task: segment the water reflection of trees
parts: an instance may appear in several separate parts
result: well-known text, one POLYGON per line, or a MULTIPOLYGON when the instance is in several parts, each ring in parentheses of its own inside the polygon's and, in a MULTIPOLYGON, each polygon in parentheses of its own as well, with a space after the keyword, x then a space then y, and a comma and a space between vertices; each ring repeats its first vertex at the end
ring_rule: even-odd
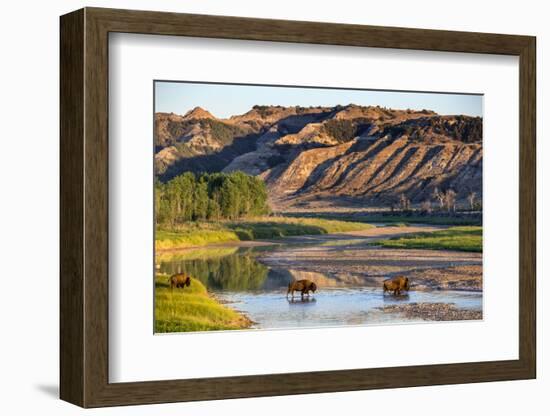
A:
POLYGON ((186 273, 198 279, 210 289, 227 290, 253 290, 260 289, 266 280, 268 273, 268 268, 264 265, 255 260, 254 256, 249 254, 233 254, 233 255, 211 258, 204 258, 175 261, 161 262, 161 267, 164 272, 169 274, 178 273, 186 273))

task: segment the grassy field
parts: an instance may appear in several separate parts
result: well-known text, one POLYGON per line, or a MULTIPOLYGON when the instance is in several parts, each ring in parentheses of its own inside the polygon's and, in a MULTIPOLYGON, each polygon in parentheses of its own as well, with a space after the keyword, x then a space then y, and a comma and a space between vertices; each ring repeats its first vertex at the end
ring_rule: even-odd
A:
POLYGON ((333 213, 327 212, 286 214, 290 218, 306 218, 310 216, 331 220, 372 223, 383 223, 389 225, 395 225, 402 226, 412 224, 449 225, 466 226, 470 225, 474 226, 481 225, 481 221, 480 217, 471 217, 473 218, 454 216, 423 215, 413 214, 408 215, 402 214, 382 214, 363 212, 348 213, 344 212, 337 212, 333 213))
POLYGON ((244 329, 250 326, 250 320, 243 315, 221 304, 208 293, 204 285, 198 280, 192 278, 190 286, 183 289, 170 288, 168 282, 168 275, 158 274, 155 278, 155 332, 159 333, 174 332, 184 332, 218 330, 244 329))
POLYGON ((206 247, 194 248, 193 250, 169 251, 162 251, 158 253, 155 253, 155 258, 157 262, 168 261, 175 262, 199 260, 216 259, 226 257, 234 254, 240 249, 235 246, 220 246, 218 247, 206 247))
POLYGON ((219 243, 239 241, 246 241, 262 239, 272 239, 290 236, 327 234, 362 230, 374 227, 368 223, 311 218, 267 217, 262 217, 238 222, 195 222, 180 226, 174 230, 157 230, 155 245, 157 250, 202 246, 219 243))
POLYGON ((476 226, 480 224, 480 220, 477 218, 467 218, 447 216, 421 216, 417 215, 405 216, 397 215, 393 216, 389 215, 372 215, 364 217, 364 220, 369 222, 376 223, 381 222, 389 224, 412 224, 417 223, 435 225, 446 225, 469 226, 469 225, 476 226))
POLYGON ((182 227, 176 231, 160 230, 156 230, 155 243, 156 250, 170 249, 177 248, 182 248, 229 242, 240 241, 239 237, 234 231, 224 227, 206 223, 202 224, 194 223, 186 227, 182 227))
POLYGON ((452 250, 475 252, 482 252, 482 227, 478 226, 462 226, 460 227, 452 227, 445 230, 427 233, 416 233, 386 240, 380 241, 374 244, 389 248, 421 249, 452 250))

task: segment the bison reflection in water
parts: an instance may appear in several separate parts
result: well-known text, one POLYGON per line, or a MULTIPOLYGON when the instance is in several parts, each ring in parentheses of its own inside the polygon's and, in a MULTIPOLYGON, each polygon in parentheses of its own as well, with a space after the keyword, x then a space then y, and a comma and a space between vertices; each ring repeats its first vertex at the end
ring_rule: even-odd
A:
POLYGON ((288 303, 291 305, 314 305, 317 300, 313 297, 301 297, 299 298, 287 298, 288 303))
POLYGON ((397 302, 406 302, 410 300, 410 295, 407 293, 402 293, 398 295, 384 296, 383 295, 383 300, 384 304, 386 303, 390 304, 394 304, 397 302))

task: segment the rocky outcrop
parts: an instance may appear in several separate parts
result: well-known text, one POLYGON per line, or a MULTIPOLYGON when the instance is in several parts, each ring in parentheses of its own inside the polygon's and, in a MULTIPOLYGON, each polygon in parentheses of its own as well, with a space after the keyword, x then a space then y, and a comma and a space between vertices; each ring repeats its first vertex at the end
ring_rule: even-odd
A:
POLYGON ((183 117, 183 120, 202 119, 215 119, 215 117, 209 112, 200 107, 196 107, 186 113, 183 117))
POLYGON ((373 106, 364 107, 351 104, 347 106, 305 108, 301 107, 255 106, 247 113, 227 119, 217 119, 205 110, 196 108, 182 116, 160 113, 155 116, 155 172, 163 181, 184 171, 241 171, 262 177, 268 186, 270 201, 275 210, 336 205, 387 206, 404 194, 414 204, 430 199, 436 188, 443 190, 450 188, 456 192, 458 200, 463 199, 472 191, 480 198, 482 193, 482 121, 480 117, 456 116, 441 116, 429 110, 396 110, 373 106))

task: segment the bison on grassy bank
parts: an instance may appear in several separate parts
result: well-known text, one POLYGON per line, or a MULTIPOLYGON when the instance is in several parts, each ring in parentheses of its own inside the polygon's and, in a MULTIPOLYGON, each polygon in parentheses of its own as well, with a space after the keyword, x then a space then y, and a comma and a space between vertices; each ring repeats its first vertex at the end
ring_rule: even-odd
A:
POLYGON ((180 274, 175 274, 171 276, 170 275, 169 282, 171 289, 176 288, 180 288, 189 287, 191 284, 191 278, 182 273, 178 273, 180 274))

